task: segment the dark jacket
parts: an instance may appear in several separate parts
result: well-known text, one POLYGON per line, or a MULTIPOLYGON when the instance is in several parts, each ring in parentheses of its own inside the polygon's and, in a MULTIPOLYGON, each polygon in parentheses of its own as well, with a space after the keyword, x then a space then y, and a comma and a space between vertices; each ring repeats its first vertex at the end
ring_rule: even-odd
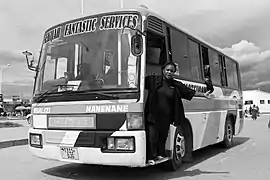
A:
MULTIPOLYGON (((157 90, 162 84, 163 78, 164 77, 160 76, 151 75, 146 77, 145 88, 149 91, 146 103, 146 107, 145 111, 146 115, 146 123, 149 124, 154 124, 156 121, 157 110, 156 106, 157 102, 157 90)), ((195 95, 195 91, 189 88, 182 83, 178 81, 172 80, 171 86, 172 85, 175 89, 175 94, 174 92, 175 100, 175 104, 174 108, 175 108, 174 112, 175 112, 174 116, 174 120, 173 120, 175 125, 180 125, 180 121, 185 118, 184 109, 182 102, 182 98, 187 100, 191 100, 194 96, 195 95)))

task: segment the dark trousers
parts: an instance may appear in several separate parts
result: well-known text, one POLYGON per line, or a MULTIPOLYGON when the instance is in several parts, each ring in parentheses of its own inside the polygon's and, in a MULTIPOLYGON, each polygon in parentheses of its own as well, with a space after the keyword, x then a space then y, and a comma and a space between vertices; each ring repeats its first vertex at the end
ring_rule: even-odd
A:
POLYGON ((160 125, 158 124, 154 124, 150 123, 152 124, 148 124, 146 128, 147 142, 147 159, 154 159, 158 156, 162 156, 164 157, 166 156, 165 149, 165 145, 168 135, 170 124, 164 124, 160 125))

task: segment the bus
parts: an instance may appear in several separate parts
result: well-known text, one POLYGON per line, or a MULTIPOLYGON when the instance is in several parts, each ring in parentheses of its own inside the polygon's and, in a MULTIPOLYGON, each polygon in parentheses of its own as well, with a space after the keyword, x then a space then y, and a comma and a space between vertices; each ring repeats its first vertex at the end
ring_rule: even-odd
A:
POLYGON ((42 43, 41 52, 36 66, 28 62, 28 57, 31 53, 25 53, 29 69, 36 71, 32 102, 31 117, 31 127, 29 131, 29 147, 33 155, 42 158, 67 162, 102 165, 137 167, 145 167, 149 165, 146 155, 147 149, 147 138, 145 128, 145 102, 148 94, 145 88, 145 77, 152 74, 161 75, 161 66, 168 61, 174 62, 177 66, 177 75, 174 79, 182 82, 187 86, 197 91, 206 92, 207 90, 204 80, 205 73, 204 69, 208 66, 208 77, 210 76, 214 87, 213 98, 209 99, 195 97, 190 101, 183 100, 186 118, 182 120, 183 124, 177 127, 171 124, 166 143, 166 150, 168 156, 162 164, 172 170, 180 169, 188 145, 192 147, 193 151, 213 144, 220 143, 229 149, 233 144, 233 137, 241 132, 243 125, 242 87, 239 66, 238 62, 234 60, 209 44, 185 31, 156 14, 145 8, 135 8, 97 14, 76 19, 61 23, 50 28, 45 33, 42 43), (185 137, 183 131, 187 131, 191 134, 191 138, 185 137))

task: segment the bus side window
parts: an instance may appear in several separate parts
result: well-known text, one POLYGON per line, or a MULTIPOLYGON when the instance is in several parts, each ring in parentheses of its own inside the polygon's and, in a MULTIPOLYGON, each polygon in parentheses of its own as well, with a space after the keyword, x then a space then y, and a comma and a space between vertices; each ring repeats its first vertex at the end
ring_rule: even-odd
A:
POLYGON ((231 88, 235 89, 239 89, 239 84, 238 79, 239 81, 238 74, 238 70, 237 65, 232 59, 225 57, 226 61, 226 67, 227 77, 228 87, 231 88))
POLYGON ((211 76, 210 66, 209 59, 208 48, 207 48, 203 46, 201 46, 201 50, 203 63, 203 70, 204 80, 207 87, 207 90, 211 92, 211 94, 214 90, 212 83, 211 76))
POLYGON ((191 77, 190 69, 191 69, 189 58, 188 47, 188 36, 182 32, 172 27, 169 30, 170 35, 168 36, 170 44, 170 52, 169 56, 173 59, 171 60, 179 65, 179 76, 184 79, 190 79, 191 77))
POLYGON ((220 55, 219 56, 219 61, 220 69, 221 83, 222 86, 227 86, 227 82, 226 69, 225 60, 224 56, 220 55))
POLYGON ((208 50, 209 54, 209 62, 211 73, 210 71, 211 79, 211 80, 214 85, 221 86, 221 81, 220 70, 219 53, 215 50, 209 48, 208 50))
POLYGON ((190 68, 191 78, 194 82, 195 81, 201 82, 203 80, 202 75, 200 51, 200 44, 194 40, 193 40, 189 38, 188 41, 189 58, 190 64, 190 68))
POLYGON ((201 50, 203 63, 203 70, 204 78, 208 78, 212 79, 211 78, 210 66, 209 61, 208 48, 207 48, 203 46, 201 46, 201 50))

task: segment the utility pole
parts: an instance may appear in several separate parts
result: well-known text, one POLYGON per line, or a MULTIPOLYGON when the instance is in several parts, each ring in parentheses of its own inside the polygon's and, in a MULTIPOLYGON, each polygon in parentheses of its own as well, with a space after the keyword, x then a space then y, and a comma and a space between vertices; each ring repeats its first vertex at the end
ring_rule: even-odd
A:
POLYGON ((81 0, 81 13, 83 16, 84 12, 84 0, 81 0))
POLYGON ((3 70, 11 65, 9 64, 2 66, 1 64, 0 67, 0 94, 2 94, 2 90, 3 76, 3 70))
POLYGON ((120 5, 121 9, 124 7, 123 0, 120 0, 120 5))

